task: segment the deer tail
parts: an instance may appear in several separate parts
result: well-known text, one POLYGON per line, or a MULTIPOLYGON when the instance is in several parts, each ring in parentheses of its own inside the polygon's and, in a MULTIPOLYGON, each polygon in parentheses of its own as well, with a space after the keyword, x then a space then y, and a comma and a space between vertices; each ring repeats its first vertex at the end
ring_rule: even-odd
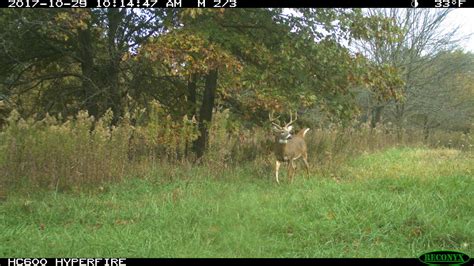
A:
POLYGON ((306 134, 310 129, 311 128, 307 128, 300 130, 298 134, 299 135, 304 138, 306 134))

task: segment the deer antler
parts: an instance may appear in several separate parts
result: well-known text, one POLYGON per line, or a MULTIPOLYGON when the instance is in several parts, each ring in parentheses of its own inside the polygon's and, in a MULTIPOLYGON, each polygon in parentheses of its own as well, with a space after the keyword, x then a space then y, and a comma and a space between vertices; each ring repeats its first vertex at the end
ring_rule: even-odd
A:
POLYGON ((294 123, 297 119, 297 110, 295 113, 295 119, 293 120, 292 114, 290 110, 290 122, 285 125, 285 127, 287 127, 294 123))
POLYGON ((274 112, 272 111, 267 115, 269 115, 269 119, 272 124, 279 129, 282 129, 282 126, 281 126, 279 121, 277 119, 281 116, 279 116, 276 118, 273 117, 274 112), (276 121, 279 123, 274 122, 276 121))

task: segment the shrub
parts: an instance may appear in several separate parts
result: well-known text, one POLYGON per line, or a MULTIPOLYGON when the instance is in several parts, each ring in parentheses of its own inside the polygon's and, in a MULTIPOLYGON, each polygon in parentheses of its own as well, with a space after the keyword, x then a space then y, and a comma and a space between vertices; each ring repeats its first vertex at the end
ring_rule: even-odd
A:
MULTIPOLYGON (((137 110, 131 113, 125 113, 123 119, 116 124, 112 124, 112 111, 108 111, 101 117, 97 119, 82 110, 74 117, 54 117, 47 115, 44 119, 23 118, 13 109, 0 133, 0 166, 2 182, 6 187, 22 186, 32 188, 46 188, 60 190, 86 187, 100 184, 104 182, 116 182, 127 176, 144 176, 160 167, 166 169, 188 166, 193 161, 190 151, 191 143, 199 136, 195 121, 187 116, 174 118, 169 115, 158 102, 152 102, 148 110, 137 110)), ((400 140, 395 129, 389 125, 378 125, 373 129, 367 123, 346 127, 336 124, 329 124, 323 128, 311 128, 306 137, 308 148, 309 161, 313 172, 322 175, 335 175, 343 163, 359 154, 371 152, 395 146, 417 146, 446 147, 469 152, 473 151, 474 137, 466 133, 440 131, 434 132, 426 141, 421 131, 407 129, 400 140)), ((210 175, 216 175, 226 168, 246 164, 256 171, 272 176, 271 171, 274 159, 272 149, 274 140, 270 128, 256 127, 248 130, 230 119, 229 110, 217 111, 210 126, 209 146, 202 161, 210 170, 210 175)))

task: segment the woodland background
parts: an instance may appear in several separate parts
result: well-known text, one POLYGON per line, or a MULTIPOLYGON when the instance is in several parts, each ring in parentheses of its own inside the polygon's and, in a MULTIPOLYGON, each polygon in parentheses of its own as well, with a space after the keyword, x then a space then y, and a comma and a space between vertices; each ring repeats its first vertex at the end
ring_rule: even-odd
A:
POLYGON ((473 255, 474 181, 474 55, 459 47, 464 38, 445 23, 449 9, 108 9, 0 9, 0 222, 0 257, 415 257, 433 250, 457 250, 473 255), (311 127, 306 137, 311 174, 305 175, 298 165, 296 180, 290 185, 283 172, 282 185, 274 181, 273 136, 268 116, 272 111, 288 121, 290 111, 299 113, 295 128, 311 127))
POLYGON ((358 9, 63 9, 35 10, 1 10, 0 103, 1 148, 0 166, 7 183, 26 177, 38 185, 68 186, 72 183, 118 179, 136 171, 136 166, 160 161, 175 162, 209 162, 213 165, 228 165, 268 158, 273 137, 268 123, 268 113, 274 111, 285 119, 291 110, 299 113, 299 126, 312 128, 309 140, 314 163, 333 162, 338 155, 349 157, 364 150, 401 144, 421 144, 450 147, 472 151, 472 130, 474 118, 473 54, 459 49, 454 30, 440 27, 450 10, 358 9))

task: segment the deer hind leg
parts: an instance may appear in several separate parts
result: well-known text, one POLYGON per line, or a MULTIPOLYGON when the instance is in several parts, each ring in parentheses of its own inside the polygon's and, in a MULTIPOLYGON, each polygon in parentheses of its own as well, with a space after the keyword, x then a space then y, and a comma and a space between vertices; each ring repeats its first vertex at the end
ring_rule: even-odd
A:
POLYGON ((275 172, 276 182, 279 183, 279 179, 278 177, 280 165, 280 163, 277 159, 275 166, 275 168, 276 174, 275 172))
POLYGON ((305 154, 302 158, 304 163, 306 167, 306 172, 309 178, 309 164, 307 160, 307 154, 305 154))

